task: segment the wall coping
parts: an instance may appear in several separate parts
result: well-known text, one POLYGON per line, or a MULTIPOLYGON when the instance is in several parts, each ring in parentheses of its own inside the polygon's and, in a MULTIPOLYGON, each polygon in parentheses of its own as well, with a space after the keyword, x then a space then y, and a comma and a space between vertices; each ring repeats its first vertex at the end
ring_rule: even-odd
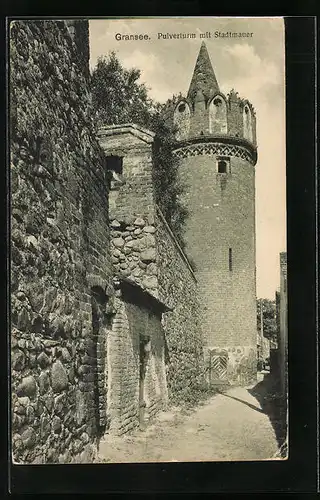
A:
POLYGON ((158 205, 155 205, 156 207, 157 214, 159 215, 160 219, 163 223, 167 230, 171 238, 180 254, 182 258, 186 264, 195 282, 197 282, 197 279, 189 261, 189 260, 185 253, 182 249, 177 240, 169 225, 164 216, 158 205))
POLYGON ((150 144, 154 141, 155 133, 145 128, 135 124, 127 123, 126 124, 112 125, 106 125, 102 127, 98 130, 97 137, 100 138, 107 136, 130 134, 135 136, 145 142, 150 144))

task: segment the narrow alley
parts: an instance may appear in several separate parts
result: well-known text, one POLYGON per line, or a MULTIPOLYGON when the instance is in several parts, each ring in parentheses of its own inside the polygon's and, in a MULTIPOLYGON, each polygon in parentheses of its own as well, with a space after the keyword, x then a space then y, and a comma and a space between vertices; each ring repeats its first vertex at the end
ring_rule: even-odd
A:
POLYGON ((167 412, 161 413, 153 424, 148 426, 147 431, 137 431, 132 434, 120 437, 107 436, 100 446, 100 461, 117 463, 122 462, 219 461, 252 460, 274 459, 278 449, 278 445, 274 428, 268 416, 264 411, 256 398, 252 394, 254 388, 242 388, 238 387, 230 389, 224 393, 218 393, 202 405, 193 410, 182 410, 178 408, 174 408, 167 412))

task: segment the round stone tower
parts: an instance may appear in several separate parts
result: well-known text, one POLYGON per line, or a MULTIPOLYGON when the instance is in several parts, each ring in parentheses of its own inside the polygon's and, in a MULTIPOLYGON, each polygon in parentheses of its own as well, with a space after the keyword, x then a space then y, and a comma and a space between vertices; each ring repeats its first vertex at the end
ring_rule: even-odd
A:
POLYGON ((183 199, 189 212, 186 228, 186 252, 195 266, 201 306, 203 332, 206 342, 208 377, 212 384, 228 382, 245 385, 256 379, 256 358, 257 336, 256 301, 255 222, 255 165, 257 160, 256 139, 256 121, 254 109, 248 101, 241 99, 233 89, 227 96, 221 92, 210 61, 206 46, 202 43, 187 96, 180 98, 174 109, 172 118, 176 127, 176 144, 173 154, 181 159, 180 174, 186 189, 183 199))

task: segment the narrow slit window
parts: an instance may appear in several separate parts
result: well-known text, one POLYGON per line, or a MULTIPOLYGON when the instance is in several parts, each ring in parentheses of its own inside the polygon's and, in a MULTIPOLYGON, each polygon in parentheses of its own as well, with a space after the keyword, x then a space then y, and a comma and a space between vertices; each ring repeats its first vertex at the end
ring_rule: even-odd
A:
POLYGON ((227 163, 223 160, 222 160, 218 162, 218 173, 227 173, 227 163))
POLYGON ((232 255, 232 248, 229 248, 229 271, 232 271, 233 266, 232 255))
POLYGON ((230 173, 231 169, 230 168, 230 158, 226 157, 218 157, 217 160, 216 165, 216 169, 217 173, 221 174, 225 174, 230 173))
POLYGON ((106 167, 109 172, 111 172, 112 177, 110 186, 111 190, 116 190, 120 188, 120 187, 123 183, 123 158, 118 156, 110 156, 106 157, 106 167))

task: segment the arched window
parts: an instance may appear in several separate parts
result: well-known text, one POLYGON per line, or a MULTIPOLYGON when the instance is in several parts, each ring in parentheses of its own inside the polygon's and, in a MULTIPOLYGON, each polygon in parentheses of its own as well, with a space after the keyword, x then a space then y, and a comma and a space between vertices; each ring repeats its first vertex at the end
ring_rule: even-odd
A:
POLYGON ((177 128, 176 137, 177 140, 183 140, 188 138, 190 127, 190 110, 189 106, 186 102, 182 101, 178 105, 175 110, 174 115, 174 124, 177 128))
POLYGON ((225 134, 227 133, 227 112, 226 103, 222 96, 217 96, 210 102, 209 109, 209 129, 210 133, 225 134))
POLYGON ((252 130, 252 120, 251 111, 248 105, 247 104, 244 108, 243 113, 243 132, 244 138, 245 138, 250 141, 254 140, 253 139, 252 130))

